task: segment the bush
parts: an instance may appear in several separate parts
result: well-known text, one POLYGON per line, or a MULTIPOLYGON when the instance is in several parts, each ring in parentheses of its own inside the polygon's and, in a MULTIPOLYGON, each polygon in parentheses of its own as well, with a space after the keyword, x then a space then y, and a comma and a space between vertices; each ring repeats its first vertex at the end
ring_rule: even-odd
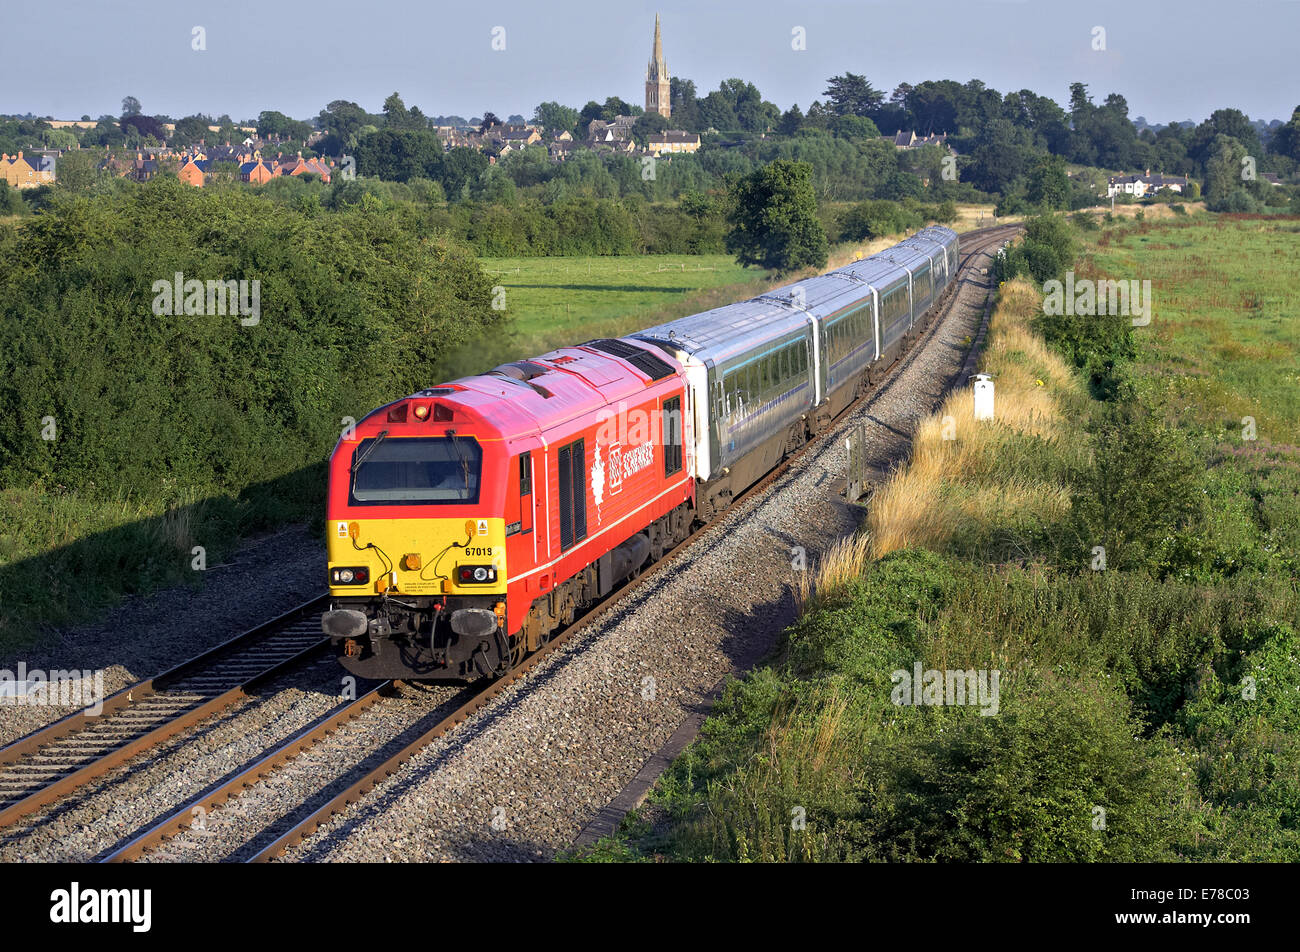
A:
POLYGON ((1190 817, 1181 807, 1192 791, 1179 769, 1180 760, 1163 740, 1146 741, 1123 693, 1107 682, 1065 681, 1049 676, 1003 694, 999 715, 986 718, 969 709, 945 719, 942 732, 924 731, 871 748, 856 812, 849 815, 845 833, 851 858, 900 861, 1027 862, 1170 861, 1190 838, 1190 817))
POLYGON ((1073 537, 1077 552, 1065 562, 1084 567, 1095 546, 1104 546, 1107 570, 1152 568, 1158 575, 1169 571, 1176 534, 1200 514, 1204 465, 1185 435, 1142 409, 1115 405, 1099 412, 1089 426, 1092 461, 1071 473, 1073 537))
POLYGON ((319 461, 333 445, 347 415, 356 418, 391 398, 430 384, 440 355, 498 323, 502 316, 490 308, 490 283, 473 257, 438 243, 423 241, 401 217, 362 208, 323 218, 244 190, 201 191, 161 177, 122 197, 69 198, 34 218, 18 233, 16 257, 41 266, 8 269, 0 282, 0 402, 10 410, 0 421, 0 480, 9 485, 49 484, 127 497, 235 490, 319 461), (155 281, 171 282, 178 271, 187 279, 259 282, 261 316, 256 326, 241 326, 240 315, 154 314, 155 281), (46 417, 53 417, 57 439, 41 439, 46 417))
MULTIPOLYGON (((843 213, 840 219, 840 241, 864 241, 899 233, 920 227, 923 223, 922 217, 896 202, 881 199, 863 201, 852 206, 843 213)), ((955 205, 952 212, 955 219, 955 205)))

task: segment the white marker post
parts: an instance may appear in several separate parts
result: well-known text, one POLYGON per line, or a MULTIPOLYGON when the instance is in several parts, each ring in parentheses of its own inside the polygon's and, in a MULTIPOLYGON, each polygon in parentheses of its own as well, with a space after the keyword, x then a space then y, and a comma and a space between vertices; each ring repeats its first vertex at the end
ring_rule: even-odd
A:
POLYGON ((975 374, 974 379, 973 391, 974 399, 974 417, 976 421, 994 420, 994 386, 992 376, 985 374, 975 374))

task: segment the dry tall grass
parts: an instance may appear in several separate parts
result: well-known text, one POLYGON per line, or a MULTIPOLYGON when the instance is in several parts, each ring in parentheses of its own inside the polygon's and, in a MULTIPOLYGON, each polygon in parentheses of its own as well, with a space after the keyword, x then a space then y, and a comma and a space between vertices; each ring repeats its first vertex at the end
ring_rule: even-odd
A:
POLYGON ((854 535, 841 538, 831 545, 820 561, 811 565, 800 575, 795 594, 797 613, 802 614, 819 606, 854 579, 860 576, 869 554, 869 538, 864 535, 854 535))
POLYGON ((938 412, 925 419, 918 427, 910 460, 893 472, 872 498, 868 520, 868 551, 874 559, 906 546, 942 547, 960 526, 972 523, 997 524, 1011 516, 1029 514, 1049 521, 1069 508, 1069 489, 994 466, 999 456, 1017 436, 1033 436, 1049 442, 1065 438, 1071 409, 1087 397, 1067 365, 1031 329, 1031 321, 1040 308, 1041 295, 1027 280, 1019 279, 1003 286, 991 321, 980 370, 995 377, 994 420, 977 423, 973 417, 973 389, 967 386, 950 394, 938 412))

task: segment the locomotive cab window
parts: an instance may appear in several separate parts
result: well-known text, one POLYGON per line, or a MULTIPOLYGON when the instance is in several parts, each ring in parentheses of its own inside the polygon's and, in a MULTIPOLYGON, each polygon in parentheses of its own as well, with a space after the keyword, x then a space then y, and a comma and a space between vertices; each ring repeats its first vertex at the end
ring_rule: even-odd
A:
POLYGON ((531 471, 531 451, 520 454, 519 461, 519 491, 521 497, 526 496, 531 494, 531 484, 532 480, 531 471))
POLYGON ((362 440, 353 454, 349 503, 353 505, 416 505, 469 504, 478 503, 483 450, 472 437, 412 437, 388 438, 385 432, 378 436, 362 440))

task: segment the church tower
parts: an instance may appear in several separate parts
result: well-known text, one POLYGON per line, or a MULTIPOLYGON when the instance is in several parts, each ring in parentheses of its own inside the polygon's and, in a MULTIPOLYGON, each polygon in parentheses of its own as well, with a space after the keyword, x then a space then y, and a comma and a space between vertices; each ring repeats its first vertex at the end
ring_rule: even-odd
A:
POLYGON ((645 114, 656 112, 667 118, 670 114, 670 80, 662 49, 659 15, 656 14, 655 28, 652 55, 647 68, 645 90, 645 114))

